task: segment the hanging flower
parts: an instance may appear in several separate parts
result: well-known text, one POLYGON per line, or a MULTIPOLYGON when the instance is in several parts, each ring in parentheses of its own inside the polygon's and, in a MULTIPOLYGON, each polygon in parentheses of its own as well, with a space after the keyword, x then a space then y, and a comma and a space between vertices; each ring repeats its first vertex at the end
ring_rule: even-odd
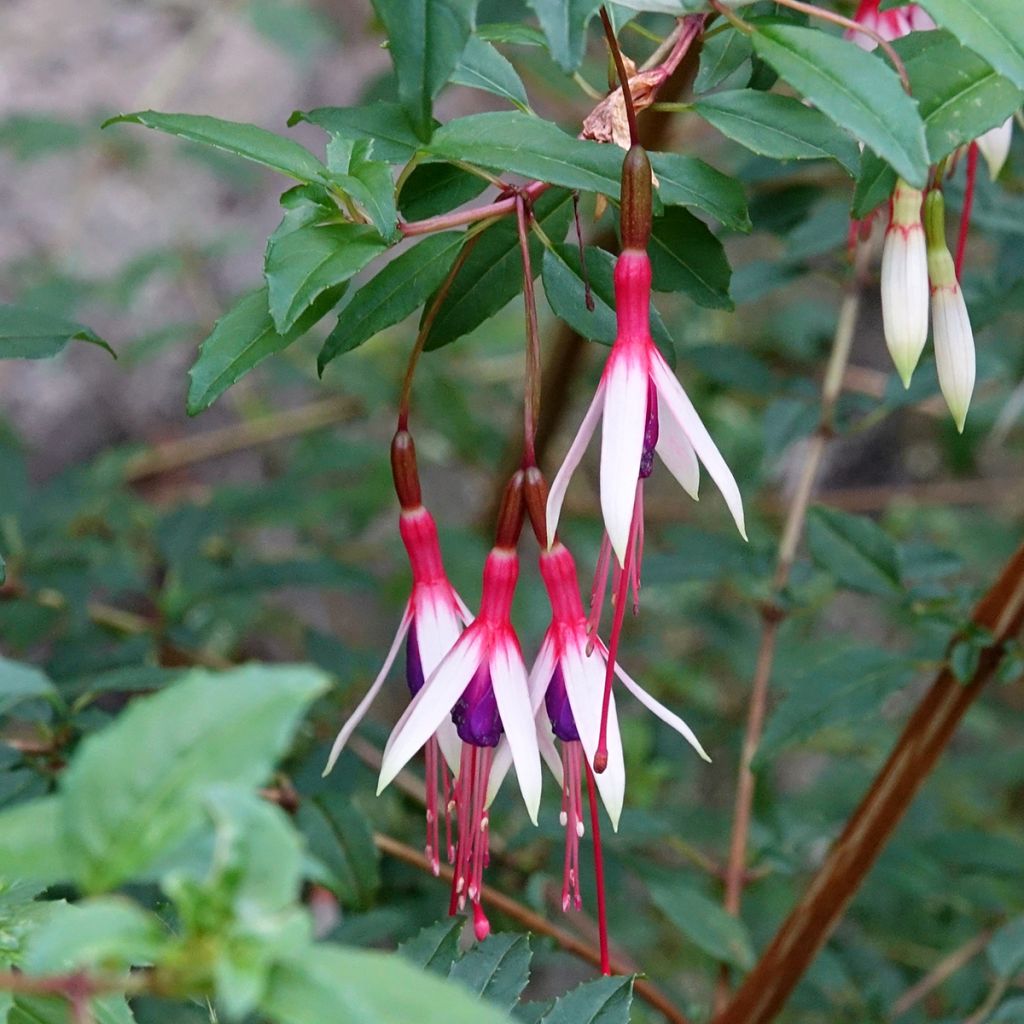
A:
MULTIPOLYGON (((473 617, 449 581, 444 570, 435 520, 422 504, 412 438, 407 431, 398 431, 392 443, 392 463, 395 485, 402 509, 399 521, 399 530, 409 558, 413 579, 411 592, 391 646, 376 679, 336 737, 323 773, 325 777, 333 768, 344 747, 378 695, 405 640, 406 646, 406 682, 413 699, 458 639, 463 628, 473 617)), ((453 773, 458 770, 460 747, 453 723, 444 722, 418 746, 425 748, 427 841, 425 852, 435 874, 439 873, 440 861, 438 790, 442 788, 444 808, 448 806, 449 780, 441 752, 453 773)))
POLYGON ((467 899, 472 903, 477 938, 484 938, 490 929, 480 904, 483 868, 488 860, 488 798, 492 764, 497 751, 507 746, 530 818, 536 824, 541 788, 540 760, 527 674, 518 640, 510 620, 511 605, 518 577, 518 557, 514 548, 523 522, 522 473, 517 473, 506 492, 499 520, 497 540, 485 563, 480 611, 420 689, 397 724, 384 750, 377 793, 385 788, 412 757, 450 719, 462 744, 454 796, 458 828, 451 910, 462 909, 467 899))
POLYGON ((928 269, 924 230, 921 214, 923 194, 900 179, 893 194, 890 222, 886 233, 881 266, 881 294, 884 332, 887 346, 905 387, 910 387, 911 377, 927 339, 929 298, 928 269))
POLYGON ((989 169, 991 180, 996 180, 1007 160, 1011 149, 1014 118, 1011 116, 1004 122, 986 132, 977 138, 976 143, 989 169))
MULTIPOLYGON (((862 0, 854 16, 854 20, 888 41, 903 37, 913 31, 935 29, 935 23, 927 13, 914 2, 884 11, 879 10, 880 0, 862 0)), ((862 32, 856 32, 851 29, 846 32, 846 37, 864 49, 870 51, 876 49, 877 43, 874 39, 862 32)))
POLYGON ((605 528, 620 565, 625 565, 637 501, 638 481, 651 471, 655 451, 690 496, 697 498, 700 460, 718 485, 741 533, 745 536, 742 502, 735 479, 685 392, 653 342, 649 330, 651 267, 646 248, 650 227, 650 164, 642 148, 633 146, 623 164, 623 250, 616 263, 614 279, 616 301, 617 335, 596 393, 562 465, 552 483, 547 505, 547 537, 554 538, 568 484, 598 424, 602 420, 600 499, 605 528))

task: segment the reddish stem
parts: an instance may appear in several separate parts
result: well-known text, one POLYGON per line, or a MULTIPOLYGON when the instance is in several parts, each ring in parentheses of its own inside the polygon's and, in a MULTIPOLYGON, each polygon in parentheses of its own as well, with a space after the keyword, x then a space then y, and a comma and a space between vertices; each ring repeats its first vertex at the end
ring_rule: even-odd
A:
POLYGON ((600 968, 603 975, 608 976, 612 973, 610 959, 603 857, 597 796, 594 775, 589 763, 586 763, 587 786, 590 811, 595 873, 595 880, 600 953, 600 968))
POLYGON ((979 152, 979 148, 976 141, 972 141, 968 147, 965 194, 961 216, 958 241, 955 262, 955 270, 958 282, 961 277, 974 200, 979 152))

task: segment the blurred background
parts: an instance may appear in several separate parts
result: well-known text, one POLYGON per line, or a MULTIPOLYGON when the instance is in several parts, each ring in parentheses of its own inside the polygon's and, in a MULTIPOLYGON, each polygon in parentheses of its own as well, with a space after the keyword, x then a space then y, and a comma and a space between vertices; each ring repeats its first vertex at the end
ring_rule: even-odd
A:
MULTIPOLYGON (((396 396, 416 323, 401 324, 332 363, 318 381, 315 356, 329 322, 262 366, 194 420, 184 415, 188 367, 216 319, 260 279, 264 242, 280 217, 281 179, 222 154, 127 126, 98 127, 111 114, 147 108, 217 115, 282 132, 291 111, 393 97, 390 61, 368 0, 5 0, 0 9, 0 299, 59 312, 93 327, 119 355, 74 342, 55 360, 0 362, 0 539, 9 574, 0 599, 0 650, 41 664, 74 701, 69 721, 8 723, 0 804, 47 788, 46 759, 119 708, 128 690, 157 687, 186 667, 257 659, 316 661, 338 677, 282 782, 321 802, 302 827, 331 866, 343 940, 391 945, 444 912, 444 889, 410 868, 375 857, 371 828, 420 844, 421 811, 398 791, 374 801, 371 764, 405 698, 400 677, 364 729, 364 742, 325 783, 318 779, 327 744, 376 671, 399 617, 407 586, 386 457, 396 396)), ((818 411, 819 382, 845 280, 850 181, 832 164, 775 165, 735 148, 694 116, 647 117, 661 148, 696 154, 745 181, 755 231, 726 238, 736 310, 699 308, 680 295, 659 296, 659 308, 676 342, 677 368, 741 483, 752 521, 750 545, 736 537, 713 485, 694 506, 663 473, 651 478, 643 615, 625 628, 623 664, 692 724, 715 761, 705 767, 665 728, 629 705, 624 731, 630 776, 621 833, 610 840, 613 935, 630 957, 697 1012, 708 1004, 717 960, 742 970, 777 925, 865 788, 976 597, 1018 542, 1024 517, 1021 414, 1024 409, 1024 155, 1019 137, 999 185, 981 181, 964 282, 978 337, 979 384, 965 434, 958 437, 940 400, 930 355, 904 393, 883 348, 876 270, 865 288, 853 359, 815 503, 884 530, 881 575, 842 549, 841 520, 812 509, 809 539, 782 599, 792 614, 781 630, 769 723, 759 760, 750 884, 742 926, 720 912, 720 878, 762 603, 769 595, 780 521, 818 411)), ((791 1021, 884 1021, 911 983, 945 954, 1022 912, 1020 866, 1024 861, 1021 691, 1012 672, 980 702, 786 1014, 791 1021)), ((450 576, 473 607, 495 499, 519 444, 523 309, 516 299, 497 319, 421 363, 412 413, 428 504, 439 519, 450 576)), ((501 798, 493 882, 552 915, 560 892, 561 838, 553 786, 539 831, 530 828, 512 791, 501 798)), ((545 469, 555 470, 593 389, 604 350, 576 337, 542 308, 548 375, 545 469)), ((538 111, 574 131, 595 102, 537 47, 505 46, 538 111)), ((959 1020, 986 996, 991 968, 979 956, 902 1020, 959 1020)), ((585 580, 598 552, 595 459, 571 490, 567 531, 585 580)), ((529 658, 548 616, 527 543, 516 617, 529 658)), ((502 105, 494 96, 450 86, 436 106, 439 119, 502 105)), ((690 67, 674 88, 743 86, 754 71, 748 61, 716 81, 712 67, 690 67)), ((537 992, 586 971, 550 949, 535 962, 537 992)), ((482 0, 480 23, 527 18, 523 3, 482 0)), ((581 76, 602 91, 608 72, 595 34, 581 76)), ((654 48, 642 32, 626 32, 624 46, 639 61, 654 48)), ((321 153, 323 134, 300 124, 290 134, 321 153)), ((588 206, 585 232, 595 239, 608 229, 588 206)), ((646 15, 641 27, 664 36, 670 20, 646 15)), ((563 923, 592 938, 587 912, 563 923)), ((946 192, 953 215, 959 214, 960 178, 946 192)))

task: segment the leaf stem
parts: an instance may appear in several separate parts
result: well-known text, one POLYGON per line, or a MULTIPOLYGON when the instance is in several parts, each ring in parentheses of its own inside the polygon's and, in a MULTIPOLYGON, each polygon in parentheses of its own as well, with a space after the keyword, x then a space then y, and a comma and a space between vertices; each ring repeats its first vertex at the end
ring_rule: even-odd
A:
POLYGON ((635 108, 622 53, 606 9, 603 5, 600 9, 600 15, 604 29, 609 49, 612 54, 623 95, 631 145, 639 145, 639 135, 635 108))
POLYGON ((516 198, 517 227, 523 274, 523 292, 526 322, 526 360, 524 384, 524 466, 536 466, 535 443, 540 404, 541 378, 540 343, 531 259, 529 248, 529 225, 533 219, 523 195, 519 194, 516 198))

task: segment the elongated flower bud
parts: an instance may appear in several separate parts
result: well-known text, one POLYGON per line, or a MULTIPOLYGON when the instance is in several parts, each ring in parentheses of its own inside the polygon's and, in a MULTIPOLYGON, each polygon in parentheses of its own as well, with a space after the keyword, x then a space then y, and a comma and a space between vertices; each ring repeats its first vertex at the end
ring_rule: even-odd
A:
POLYGON ((651 165, 646 153, 638 144, 629 149, 623 163, 621 189, 621 232, 623 249, 633 249, 646 250, 651 231, 652 205, 651 165))
POLYGON ((1011 116, 1003 124, 991 129, 976 139, 978 148, 985 159, 989 170, 991 180, 996 180, 1007 160, 1010 152, 1012 141, 1013 117, 1011 116))
POLYGON ((881 266, 881 293, 884 333, 888 349, 905 387, 910 387, 911 377, 927 339, 929 298, 928 269, 924 230, 921 217, 922 192, 899 180, 893 194, 891 219, 886 233, 881 266))
POLYGON ((931 306, 936 362, 941 390, 959 431, 963 429, 975 382, 975 350, 973 334, 965 302, 956 275, 954 263, 946 244, 944 225, 944 201, 940 190, 930 191, 925 203, 928 269, 931 287, 931 306))

